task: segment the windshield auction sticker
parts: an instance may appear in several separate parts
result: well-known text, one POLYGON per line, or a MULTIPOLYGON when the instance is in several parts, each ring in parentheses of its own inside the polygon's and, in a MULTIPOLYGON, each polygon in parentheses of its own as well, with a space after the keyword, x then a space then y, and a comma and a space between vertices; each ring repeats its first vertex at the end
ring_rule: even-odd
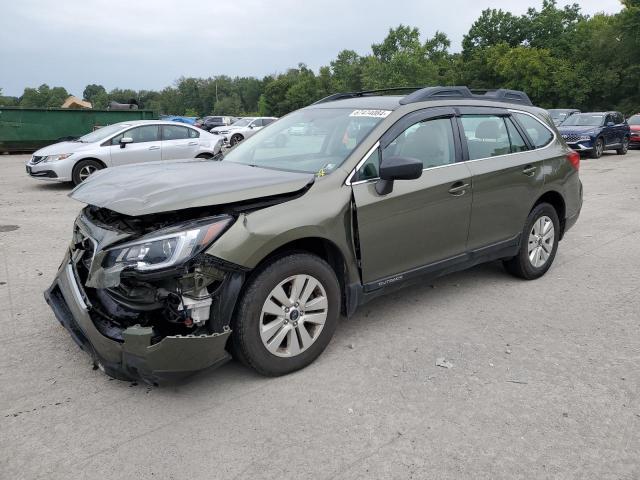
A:
POLYGON ((388 110, 354 110, 350 115, 350 117, 366 117, 381 118, 385 118, 392 112, 388 110))

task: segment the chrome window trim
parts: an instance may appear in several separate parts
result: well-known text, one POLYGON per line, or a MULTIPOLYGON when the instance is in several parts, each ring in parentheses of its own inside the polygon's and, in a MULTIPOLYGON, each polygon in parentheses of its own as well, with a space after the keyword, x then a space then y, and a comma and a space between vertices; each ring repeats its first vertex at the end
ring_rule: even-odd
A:
POLYGON ((379 147, 381 142, 378 140, 367 152, 354 168, 352 170, 345 181, 345 185, 353 185, 363 183, 374 179, 363 180, 352 183, 352 178, 360 168, 379 147))
MULTIPOLYGON (((530 150, 499 155, 469 160, 433 167, 424 168, 423 171, 453 166, 454 165, 463 164, 508 156, 524 154, 549 148, 558 138, 555 131, 534 115, 529 112, 515 109, 507 109, 511 113, 518 113, 530 116, 548 130, 552 134, 552 138, 544 147, 537 147, 530 150)), ((379 177, 352 182, 352 178, 360 168, 369 158, 374 151, 378 149, 380 145, 380 141, 377 141, 371 149, 369 150, 352 170, 345 181, 345 185, 349 186, 367 183, 379 180, 379 177)))

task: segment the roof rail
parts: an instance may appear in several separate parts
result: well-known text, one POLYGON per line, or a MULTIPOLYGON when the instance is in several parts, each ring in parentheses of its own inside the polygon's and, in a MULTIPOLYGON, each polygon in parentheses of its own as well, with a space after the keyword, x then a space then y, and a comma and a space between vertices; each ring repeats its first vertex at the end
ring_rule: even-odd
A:
POLYGON ((453 86, 447 87, 438 86, 434 87, 428 87, 417 90, 400 100, 401 105, 431 100, 450 99, 463 99, 461 98, 511 103, 518 103, 531 106, 533 105, 527 94, 521 91, 505 89, 485 90, 471 90, 465 86, 453 86))
POLYGON ((387 92, 413 91, 422 89, 422 87, 393 87, 391 88, 377 89, 354 92, 336 93, 323 98, 313 103, 312 105, 333 101, 366 96, 387 92))

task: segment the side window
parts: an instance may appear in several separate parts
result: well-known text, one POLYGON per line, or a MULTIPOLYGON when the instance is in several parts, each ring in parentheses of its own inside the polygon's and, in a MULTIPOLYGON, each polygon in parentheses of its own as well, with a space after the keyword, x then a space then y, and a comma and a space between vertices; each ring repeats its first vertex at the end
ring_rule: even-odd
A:
POLYGON ((263 120, 263 126, 266 126, 273 122, 275 119, 270 118, 266 118, 264 119, 263 120))
POLYGON ((624 118, 621 113, 617 112, 615 115, 615 122, 616 124, 620 124, 624 123, 624 118))
POLYGON ((129 137, 133 139, 133 143, 141 143, 159 141, 159 129, 158 125, 148 125, 130 129, 113 138, 111 142, 112 145, 116 145, 119 144, 121 139, 125 137, 129 137))
POLYGON ((511 152, 514 153, 529 150, 524 140, 518 131, 510 118, 505 118, 504 120, 507 126, 507 130, 509 137, 511 145, 511 152))
POLYGON ((455 163, 455 145, 450 117, 417 122, 406 129, 383 150, 382 159, 396 156, 409 157, 421 160, 424 168, 430 168, 455 163))
POLYGON ((357 172, 352 181, 358 181, 374 179, 379 177, 380 150, 376 149, 368 158, 365 162, 360 168, 357 172))
POLYGON ((163 128, 162 139, 166 141, 169 140, 176 140, 185 139, 189 138, 189 133, 188 128, 179 126, 171 125, 163 125, 162 130, 163 128))
POLYGON ((262 127, 263 125, 262 119, 257 119, 250 123, 254 127, 262 127))
POLYGON ((470 160, 486 158, 511 153, 511 144, 509 138, 509 134, 503 117, 494 115, 462 115, 461 120, 468 147, 470 160))
POLYGON ((197 138, 200 136, 199 132, 194 129, 189 128, 188 131, 189 137, 192 138, 197 138))
POLYGON ((553 138, 553 135, 550 130, 543 125, 540 121, 529 115, 521 113, 514 113, 514 115, 522 126, 523 126, 532 142, 536 148, 540 148, 549 144, 553 138))

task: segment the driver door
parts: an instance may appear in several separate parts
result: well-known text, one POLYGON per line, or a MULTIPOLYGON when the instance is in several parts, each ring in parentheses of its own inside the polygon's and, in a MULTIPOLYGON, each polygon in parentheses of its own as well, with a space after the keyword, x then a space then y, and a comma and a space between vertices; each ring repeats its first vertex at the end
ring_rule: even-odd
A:
POLYGON ((454 119, 454 111, 450 108, 433 108, 412 113, 406 116, 389 129, 380 140, 379 147, 372 152, 353 177, 352 186, 356 206, 361 258, 362 278, 365 288, 374 289, 416 273, 418 269, 424 271, 464 260, 471 213, 471 172, 462 161, 460 139, 454 119), (417 180, 395 180, 391 194, 379 195, 375 188, 380 160, 392 156, 419 158, 424 166, 423 175, 417 180))

